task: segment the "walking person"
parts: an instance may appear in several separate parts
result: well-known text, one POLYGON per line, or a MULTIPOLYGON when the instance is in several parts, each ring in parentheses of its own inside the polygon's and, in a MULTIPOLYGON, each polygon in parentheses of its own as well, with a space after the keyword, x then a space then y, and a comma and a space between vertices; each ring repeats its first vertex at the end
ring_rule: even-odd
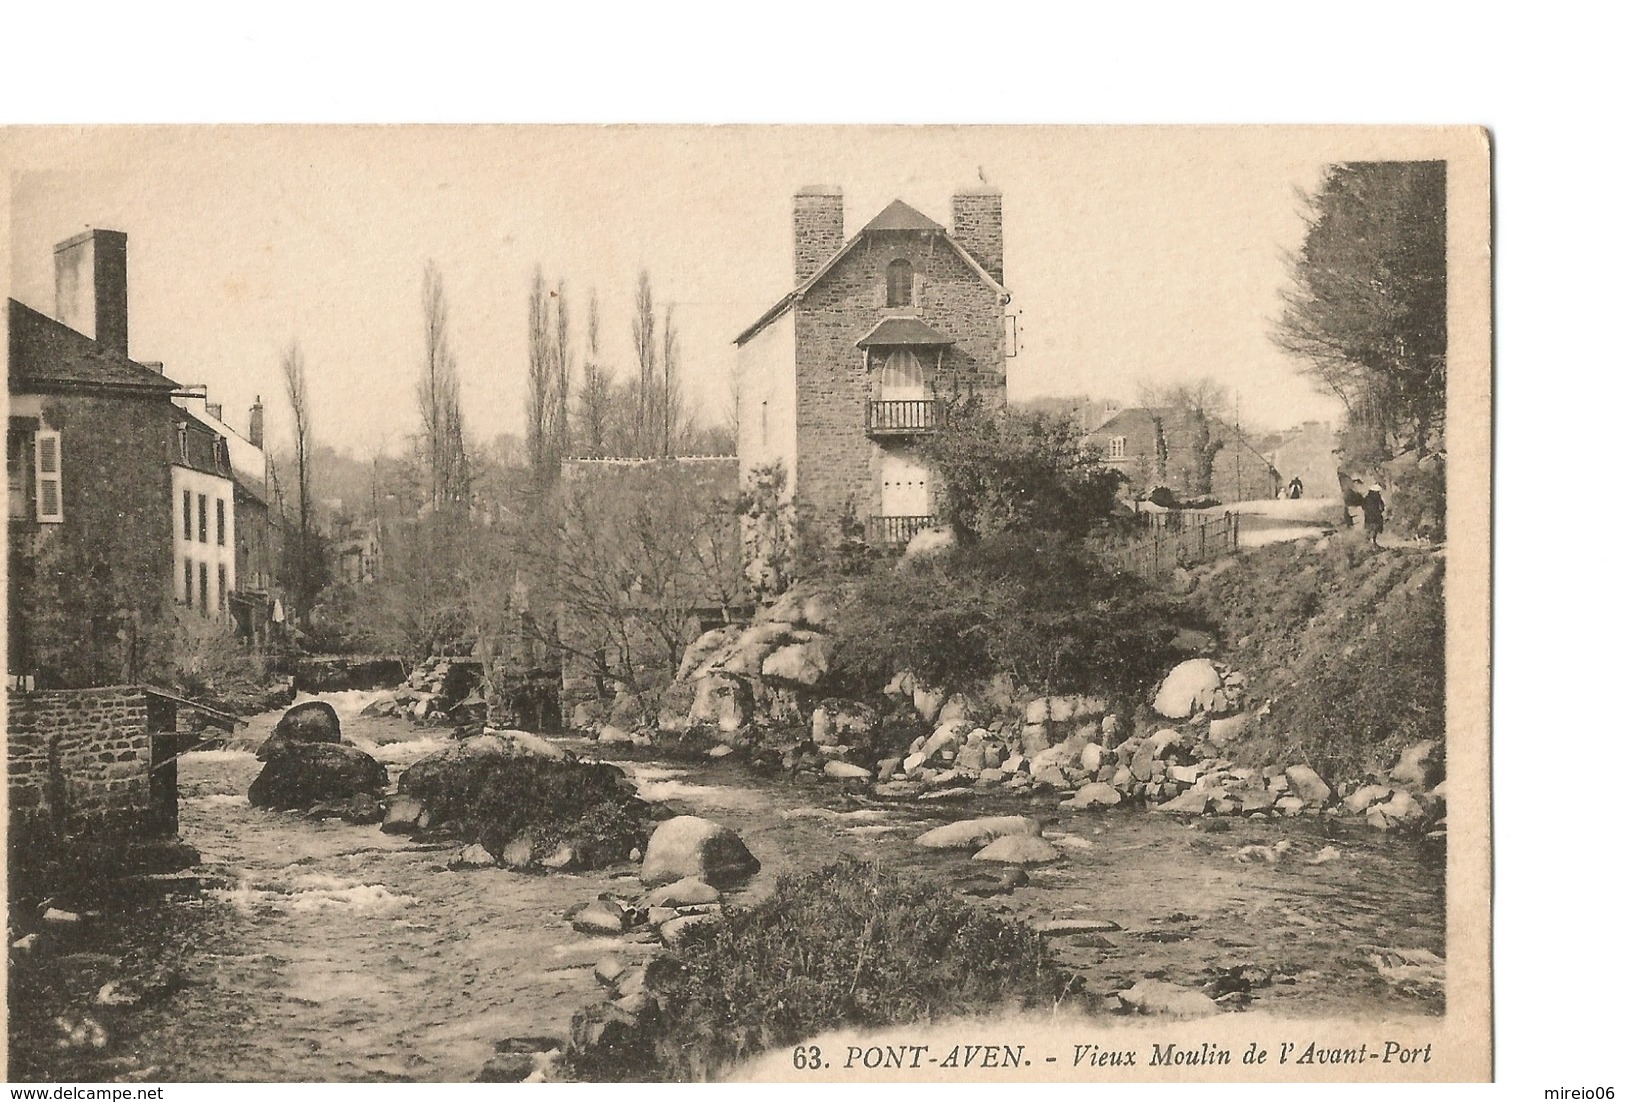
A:
POLYGON ((1377 546, 1379 537, 1384 527, 1385 503, 1383 498, 1381 485, 1374 483, 1362 499, 1361 504, 1364 514, 1364 525, 1367 538, 1373 547, 1377 546))

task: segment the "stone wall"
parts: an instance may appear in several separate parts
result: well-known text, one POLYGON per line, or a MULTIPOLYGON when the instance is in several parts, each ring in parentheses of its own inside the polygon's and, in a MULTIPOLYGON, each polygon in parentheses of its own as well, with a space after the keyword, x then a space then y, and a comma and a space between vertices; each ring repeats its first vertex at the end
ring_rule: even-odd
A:
POLYGON ((940 395, 974 392, 999 406, 1005 402, 1004 304, 1001 293, 982 280, 946 242, 918 233, 877 234, 846 255, 806 296, 795 311, 797 372, 796 491, 798 502, 810 505, 821 522, 839 517, 849 501, 860 518, 878 512, 881 448, 867 437, 865 403, 871 398, 874 380, 856 343, 883 317, 901 312, 886 307, 886 267, 897 257, 908 259, 919 279, 914 315, 954 340, 936 373, 934 354, 922 356, 940 395))
POLYGON ((7 759, 9 806, 14 826, 21 819, 34 819, 65 827, 108 819, 145 821, 153 811, 151 782, 152 744, 148 729, 148 696, 139 686, 127 686, 15 693, 8 696, 7 759))

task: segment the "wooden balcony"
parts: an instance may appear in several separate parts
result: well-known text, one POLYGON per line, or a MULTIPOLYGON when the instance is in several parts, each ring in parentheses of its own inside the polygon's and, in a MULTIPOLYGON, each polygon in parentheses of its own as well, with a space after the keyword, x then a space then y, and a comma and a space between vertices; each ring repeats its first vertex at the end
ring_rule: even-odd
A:
POLYGON ((932 432, 941 426, 943 419, 942 403, 934 398, 913 400, 871 400, 867 406, 866 431, 871 436, 919 435, 932 432))
POLYGON ((890 516, 874 515, 869 518, 866 536, 868 544, 875 547, 905 547, 919 531, 935 526, 936 520, 935 516, 890 516))

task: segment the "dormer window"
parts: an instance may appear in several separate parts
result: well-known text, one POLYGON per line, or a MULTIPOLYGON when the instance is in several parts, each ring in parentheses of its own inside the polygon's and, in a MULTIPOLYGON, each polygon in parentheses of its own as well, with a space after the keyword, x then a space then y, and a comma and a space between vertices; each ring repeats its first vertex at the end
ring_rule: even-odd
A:
POLYGON ((906 307, 914 305, 914 279, 912 266, 908 260, 901 258, 896 258, 887 266, 887 307, 906 307))

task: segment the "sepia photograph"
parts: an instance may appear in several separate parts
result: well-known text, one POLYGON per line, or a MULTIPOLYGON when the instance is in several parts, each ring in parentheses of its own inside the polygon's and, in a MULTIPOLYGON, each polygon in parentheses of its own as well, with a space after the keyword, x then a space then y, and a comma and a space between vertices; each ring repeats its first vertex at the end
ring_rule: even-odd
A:
POLYGON ((1490 613, 1491 177, 1489 135, 1477 126, 501 126, 51 127, 0 131, 7 185, 6 1066, 11 1083, 1484 1081, 1491 1077, 1490 613))

